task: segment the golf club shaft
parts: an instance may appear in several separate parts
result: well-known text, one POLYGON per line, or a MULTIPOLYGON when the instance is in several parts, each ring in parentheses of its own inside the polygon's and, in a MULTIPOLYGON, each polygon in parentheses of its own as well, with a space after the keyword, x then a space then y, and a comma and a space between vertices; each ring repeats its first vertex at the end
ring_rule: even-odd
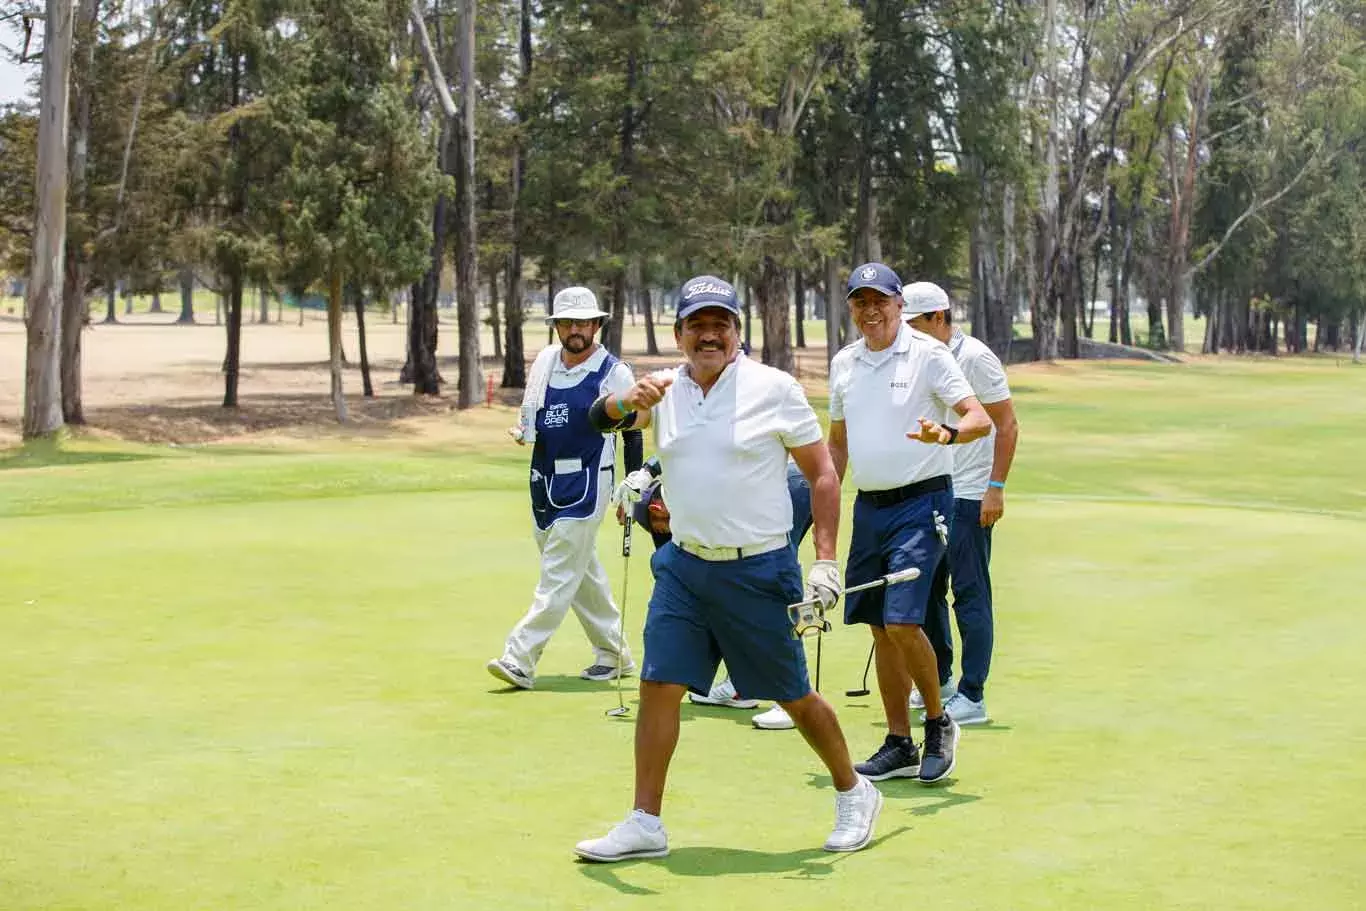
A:
MULTIPOLYGON (((843 590, 842 594, 846 595, 871 589, 913 580, 919 578, 920 572, 918 568, 912 568, 885 575, 869 582, 849 587, 843 590)), ((811 598, 795 603, 793 607, 818 604, 820 599, 816 598, 811 598)))
POLYGON ((625 658, 625 632, 627 603, 629 588, 629 574, 632 534, 632 517, 627 514, 623 529, 622 555, 624 564, 623 571, 622 600, 619 606, 620 617, 616 680, 616 687, 618 699, 618 714, 625 714, 624 698, 622 686, 622 677, 625 658))

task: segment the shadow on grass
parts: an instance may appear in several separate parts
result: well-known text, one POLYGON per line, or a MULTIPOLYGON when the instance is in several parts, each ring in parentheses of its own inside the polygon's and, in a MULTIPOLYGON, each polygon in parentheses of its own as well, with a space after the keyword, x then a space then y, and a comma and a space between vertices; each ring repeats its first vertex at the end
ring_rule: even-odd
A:
MULTIPOLYGON (((836 872, 836 863, 851 855, 831 853, 815 848, 786 852, 767 852, 742 849, 697 846, 674 849, 666 858, 619 862, 614 864, 580 862, 580 871, 588 878, 625 894, 640 895, 659 894, 654 890, 625 881, 620 874, 641 863, 660 865, 674 876, 699 877, 766 874, 788 878, 807 879, 828 876, 836 872)), ((869 850, 908 831, 909 827, 904 826, 874 839, 868 846, 869 850)))
POLYGON ((60 442, 46 441, 33 441, 16 448, 0 451, 0 470, 144 461, 163 457, 150 453, 138 453, 132 452, 75 450, 64 448, 60 442))

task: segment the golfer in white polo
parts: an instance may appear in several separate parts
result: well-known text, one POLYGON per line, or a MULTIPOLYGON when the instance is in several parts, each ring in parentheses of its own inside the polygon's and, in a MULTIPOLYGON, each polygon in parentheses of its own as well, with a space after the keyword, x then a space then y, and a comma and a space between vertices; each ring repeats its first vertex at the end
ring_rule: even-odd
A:
POLYGON ((776 700, 786 710, 831 775, 836 791, 836 825, 823 847, 829 851, 856 851, 868 845, 883 799, 875 787, 855 772, 834 709, 810 686, 801 641, 795 638, 786 607, 804 596, 800 568, 787 536, 794 522, 787 481, 788 453, 810 482, 816 559, 806 581, 825 607, 833 605, 841 589, 835 557, 840 487, 816 417, 796 379, 739 353, 739 310, 731 284, 704 274, 683 285, 674 335, 688 362, 682 369, 640 379, 625 395, 608 395, 594 405, 594 420, 603 428, 654 426, 673 538, 657 550, 651 562, 656 579, 644 632, 644 655, 635 738, 635 787, 632 813, 602 837, 579 842, 574 851, 583 859, 602 862, 667 855, 669 842, 660 818, 667 773, 680 734, 680 702, 686 692, 707 693, 722 657, 738 690, 751 698, 776 700))
MULTIPOLYGON (((595 334, 607 318, 589 288, 570 287, 556 294, 547 322, 553 323, 560 342, 541 351, 533 365, 522 409, 523 423, 510 432, 519 444, 531 443, 530 493, 535 540, 541 553, 541 573, 530 608, 508 635, 502 656, 486 664, 492 676, 521 689, 533 689, 538 661, 549 640, 572 607, 593 649, 593 661, 579 676, 601 682, 635 670, 622 635, 620 614, 611 596, 608 578, 596 552, 596 536, 614 488, 615 436, 595 429, 587 418, 590 406, 602 394, 626 392, 634 382, 630 369, 595 341, 595 334)), ((626 471, 641 467, 642 446, 639 432, 624 436, 626 471)))

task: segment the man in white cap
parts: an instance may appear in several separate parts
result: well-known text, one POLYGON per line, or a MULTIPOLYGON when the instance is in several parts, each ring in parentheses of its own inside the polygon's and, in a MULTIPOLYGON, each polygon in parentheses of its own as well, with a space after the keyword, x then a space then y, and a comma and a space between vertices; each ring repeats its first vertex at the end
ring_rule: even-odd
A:
POLYGON ((840 488, 817 418, 795 378, 740 354, 740 312, 733 287, 723 279, 703 274, 683 285, 674 335, 688 362, 679 370, 643 377, 624 395, 608 395, 594 404, 594 425, 604 429, 654 427, 673 539, 651 558, 655 581, 646 621, 634 749, 635 769, 633 811, 604 836, 579 842, 574 852, 587 861, 608 862, 668 855, 668 839, 660 817, 668 771, 680 734, 680 704, 685 692, 707 693, 722 657, 737 688, 749 698, 778 700, 826 767, 836 790, 836 825, 824 844, 826 851, 857 851, 869 845, 883 798, 874 786, 855 772, 835 711, 810 685, 801 641, 795 637, 786 606, 803 598, 802 574, 788 536, 794 522, 786 478, 789 453, 810 483, 815 561, 806 581, 824 608, 834 604, 841 591, 836 553, 840 488))
MULTIPOLYGON (((521 412, 521 423, 509 432, 520 445, 531 444, 530 490, 535 539, 541 554, 540 576, 530 608, 508 635, 502 656, 488 662, 487 669, 496 678, 521 689, 533 689, 538 660, 551 637, 572 607, 593 649, 593 659, 579 676, 601 682, 634 672, 606 573, 596 553, 596 536, 614 488, 615 437, 594 428, 588 418, 589 407, 602 395, 624 393, 635 382, 629 368, 596 342, 594 337, 607 317, 588 288, 569 287, 556 294, 547 322, 553 323, 559 342, 544 349, 533 363, 521 412)), ((624 436, 626 471, 640 468, 643 447, 639 431, 624 436)))
POLYGON ((847 589, 873 580, 884 574, 915 568, 921 573, 915 581, 849 595, 845 604, 845 623, 868 623, 873 634, 878 684, 889 731, 882 746, 856 769, 871 780, 914 776, 927 785, 945 779, 954 768, 959 730, 942 708, 935 651, 923 632, 933 577, 948 547, 948 519, 952 512, 952 455, 947 447, 987 435, 991 424, 954 359, 941 343, 901 323, 901 283, 895 272, 882 263, 867 263, 855 269, 848 280, 847 296, 861 339, 841 350, 831 362, 829 448, 841 477, 847 468, 859 492, 854 506, 852 538, 844 576, 847 589), (913 682, 925 694, 924 757, 911 736, 908 702, 913 682))
POLYGON ((940 286, 929 282, 917 282, 903 288, 903 318, 913 328, 947 345, 994 425, 988 437, 954 449, 953 474, 954 503, 947 560, 936 577, 924 630, 936 652, 942 691, 951 693, 944 710, 960 725, 981 724, 990 720, 983 700, 994 640, 992 590, 989 569, 993 525, 1003 516, 1005 486, 1018 441, 1018 426, 1004 367, 993 351, 981 341, 969 336, 953 325, 950 298, 940 286), (954 611, 961 640, 961 675, 954 692, 949 688, 954 658, 946 593, 951 578, 954 611))

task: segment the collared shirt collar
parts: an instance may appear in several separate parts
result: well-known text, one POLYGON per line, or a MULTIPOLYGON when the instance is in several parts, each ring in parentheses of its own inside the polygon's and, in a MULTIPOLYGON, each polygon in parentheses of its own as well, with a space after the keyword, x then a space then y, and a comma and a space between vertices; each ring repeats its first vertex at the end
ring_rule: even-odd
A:
POLYGON ((948 346, 955 357, 957 357, 961 350, 965 341, 966 336, 960 328, 955 327, 952 331, 951 336, 948 342, 948 346))
POLYGON ((601 344, 595 343, 595 349, 591 355, 583 361, 572 367, 565 365, 562 352, 554 358, 553 372, 566 375, 582 371, 591 372, 599 368, 607 353, 606 349, 601 344))
POLYGON ((911 330, 903 321, 899 326, 897 335, 888 349, 882 349, 878 351, 871 351, 867 346, 866 339, 861 338, 858 343, 860 347, 857 355, 862 359, 870 361, 876 360, 880 362, 886 357, 892 354, 903 354, 909 350, 912 341, 911 330))

